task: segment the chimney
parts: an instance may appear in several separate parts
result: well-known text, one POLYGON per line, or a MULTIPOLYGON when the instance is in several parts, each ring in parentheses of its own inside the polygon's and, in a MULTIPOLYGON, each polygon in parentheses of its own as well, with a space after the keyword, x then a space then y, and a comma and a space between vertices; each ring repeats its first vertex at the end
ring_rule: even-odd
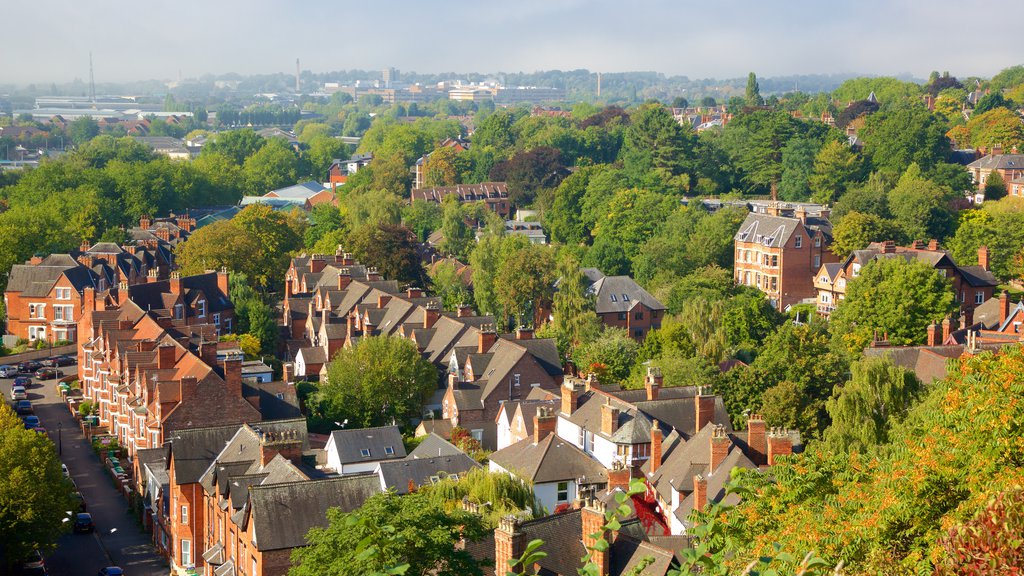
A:
POLYGON ((713 421, 715 412, 715 395, 705 394, 705 387, 698 387, 698 394, 695 400, 696 408, 696 427, 695 434, 700 432, 704 427, 713 421))
POLYGON ((608 480, 607 490, 610 492, 618 488, 624 492, 628 491, 631 478, 631 474, 629 468, 619 461, 613 463, 612 469, 607 472, 608 480))
POLYGON ((570 415, 578 408, 578 402, 579 396, 582 390, 582 385, 577 378, 567 377, 562 385, 561 396, 561 414, 570 415))
POLYGON ((804 224, 806 224, 807 218, 807 209, 802 205, 798 205, 795 211, 795 217, 800 220, 804 224))
POLYGON ((493 326, 489 325, 480 326, 478 337, 478 354, 485 354, 495 343, 497 339, 497 335, 494 330, 493 326))
POLYGON ((608 533, 605 529, 605 505, 600 499, 590 499, 581 511, 582 537, 583 544, 591 553, 591 563, 597 567, 597 576, 609 576, 610 546, 603 546, 598 550, 597 540, 604 540, 607 544, 611 544, 608 533))
POLYGON ((1000 327, 1004 324, 1009 317, 1010 313, 1010 301, 1008 292, 1004 290, 999 297, 1000 323, 1000 327))
POLYGON ((411 299, 420 298, 424 296, 423 290, 419 288, 408 288, 406 294, 407 298, 411 299))
POLYGON ((158 369, 170 369, 175 365, 176 347, 172 344, 163 344, 158 347, 158 369))
POLYGON ((41 264, 43 260, 43 256, 39 253, 35 253, 31 258, 29 261, 30 266, 31 265, 37 265, 41 264))
POLYGON ((169 288, 171 293, 177 295, 182 294, 182 282, 181 277, 179 272, 172 272, 170 275, 169 284, 169 288))
POLYGON ((694 476, 693 501, 693 505, 694 509, 700 511, 706 506, 708 502, 707 493, 708 487, 706 478, 702 475, 699 474, 694 476))
POLYGON ((760 466, 765 465, 767 461, 767 450, 766 427, 763 417, 758 414, 751 414, 747 423, 747 444, 751 453, 749 457, 754 464, 760 466))
POLYGON ((724 426, 716 425, 712 431, 710 443, 711 454, 710 457, 710 472, 714 474, 727 457, 732 444, 730 439, 725 432, 724 426))
POLYGON ((933 322, 928 324, 927 331, 927 346, 939 346, 938 337, 938 332, 939 328, 937 324, 933 322))
POLYGON ((992 154, 993 156, 998 155, 1002 155, 1003 153, 1003 148, 1002 143, 997 144, 993 145, 992 150, 992 154))
POLYGON ((555 432, 556 422, 556 418, 551 409, 546 406, 540 406, 534 416, 534 445, 543 440, 547 435, 555 432))
POLYGON ((147 283, 151 283, 159 281, 159 272, 157 268, 151 268, 147 273, 147 283))
POLYGON ((895 253, 895 242, 891 240, 882 242, 882 253, 887 254, 895 253))
POLYGON ((935 251, 939 250, 939 244, 937 240, 938 239, 930 239, 928 245, 928 249, 931 251, 935 251))
POLYGON ((294 369, 295 371, 294 363, 290 362, 285 362, 287 363, 283 363, 283 381, 286 383, 290 383, 294 381, 294 369))
POLYGON ((229 288, 229 273, 227 267, 221 267, 217 274, 217 285, 219 290, 226 296, 230 299, 229 288))
MULTIPOLYGON (((353 256, 351 253, 343 252, 341 264, 347 266, 351 266, 355 264, 355 261, 353 256)), ((340 250, 340 245, 339 248, 340 250)))
POLYGON ((302 462, 302 439, 296 430, 286 430, 281 432, 256 432, 260 439, 260 466, 265 466, 278 454, 293 462, 302 462))
POLYGON ((942 340, 941 344, 945 344, 949 337, 951 332, 951 319, 947 316, 942 322, 942 340))
POLYGON ((609 436, 614 434, 618 428, 618 423, 619 409, 610 404, 610 399, 606 399, 605 403, 601 407, 601 432, 604 434, 609 436))
POLYGON ((312 254, 310 260, 310 271, 315 274, 321 272, 325 268, 326 264, 326 260, 322 254, 312 254))
POLYGON ((369 267, 366 271, 366 277, 367 281, 381 281, 381 275, 376 267, 369 267))
POLYGON ((502 573, 508 568, 510 560, 519 559, 525 550, 526 538, 520 529, 520 520, 512 514, 499 519, 498 527, 494 532, 495 554, 495 562, 496 570, 502 573))
POLYGON ((380 309, 382 309, 387 305, 391 299, 391 296, 386 294, 378 294, 377 307, 380 309))
POLYGON ((346 318, 346 334, 348 339, 351 339, 355 334, 355 316, 353 312, 350 312, 346 318))
POLYGON ((788 430, 778 429, 774 429, 768 435, 768 465, 773 466, 777 457, 782 456, 787 456, 792 454, 792 440, 788 430))
POLYGON ((440 313, 433 304, 429 304, 423 307, 423 327, 427 329, 431 328, 440 317, 440 313))
POLYGON ((199 344, 200 357, 204 363, 212 367, 217 364, 217 348, 218 350, 217 342, 213 341, 204 341, 199 344))
POLYGON ((241 386, 242 382, 241 371, 242 357, 239 355, 228 355, 222 362, 225 383, 227 389, 232 396, 241 397, 241 386))
POLYGON ((589 391, 593 389, 599 389, 599 382, 596 374, 592 373, 587 374, 585 381, 585 390, 589 391))
POLYGON ((660 368, 653 366, 649 366, 647 369, 647 375, 645 380, 646 398, 649 401, 653 401, 658 400, 660 388, 662 384, 663 380, 662 374, 660 368))
POLYGON ((182 377, 179 381, 179 395, 180 401, 184 401, 187 398, 195 397, 197 391, 198 383, 196 377, 182 377))
POLYGON ((337 286, 339 290, 345 290, 352 280, 351 273, 350 269, 346 267, 339 270, 338 281, 338 286, 337 286))
POLYGON ((914 240, 911 244, 911 248, 915 250, 922 250, 926 247, 925 246, 924 242, 920 240, 914 240))
POLYGON ((151 221, 150 216, 144 215, 140 217, 139 226, 142 230, 148 230, 151 225, 151 221))
POLYGON ((457 318, 463 318, 470 317, 474 316, 474 312, 470 306, 465 304, 463 304, 458 307, 457 312, 457 318))
POLYGON ((534 334, 534 330, 530 328, 523 327, 519 327, 516 331, 516 340, 528 340, 532 339, 534 334))
POLYGON ((651 430, 650 465, 650 473, 652 474, 658 470, 662 464, 662 443, 663 439, 662 432, 660 428, 658 420, 653 420, 651 430))
POLYGON ((989 248, 986 246, 980 246, 977 253, 978 265, 988 272, 990 269, 990 259, 989 248))

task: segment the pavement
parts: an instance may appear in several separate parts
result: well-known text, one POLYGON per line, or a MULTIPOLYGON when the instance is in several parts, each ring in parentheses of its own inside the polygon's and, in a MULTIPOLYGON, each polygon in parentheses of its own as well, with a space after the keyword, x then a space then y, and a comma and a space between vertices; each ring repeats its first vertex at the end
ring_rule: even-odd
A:
MULTIPOLYGON (((106 566, 116 565, 124 569, 126 576, 166 576, 171 572, 166 562, 155 553, 150 534, 142 531, 139 521, 128 510, 127 500, 116 489, 111 478, 92 449, 57 391, 56 380, 39 381, 33 377, 33 384, 27 390, 36 414, 52 440, 59 445, 60 457, 83 496, 96 527, 94 534, 65 534, 59 539, 56 551, 44 559, 50 576, 90 576, 106 566)), ((10 400, 11 379, 2 379, 0 387, 5 399, 10 400)), ((78 369, 74 366, 58 368, 66 374, 72 374, 78 369)))

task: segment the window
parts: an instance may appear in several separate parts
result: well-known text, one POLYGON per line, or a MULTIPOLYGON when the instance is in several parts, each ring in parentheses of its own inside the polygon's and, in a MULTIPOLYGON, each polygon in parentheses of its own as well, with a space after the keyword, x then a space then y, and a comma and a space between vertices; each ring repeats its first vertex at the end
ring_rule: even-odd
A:
POLYGON ((182 507, 181 505, 181 524, 184 525, 188 525, 188 507, 183 505, 182 507))
POLYGON ((483 430, 481 429, 475 429, 470 432, 472 438, 479 442, 482 442, 483 438, 483 430))
POLYGON ((984 292, 982 291, 976 291, 974 301, 975 304, 978 305, 982 304, 984 301, 984 292))
POLYGON ((29 340, 41 340, 45 339, 46 335, 46 331, 45 327, 37 326, 29 326, 29 340))
POLYGON ((627 318, 628 314, 625 312, 622 312, 618 313, 618 319, 621 321, 625 321, 627 318))
POLYGON ((773 267, 777 267, 778 265, 778 255, 772 255, 771 258, 771 266, 773 267))
POLYGON ((192 566, 191 543, 189 540, 182 540, 181 542, 180 561, 182 566, 192 566))
POLYGON ((29 318, 45 318, 45 304, 29 304, 29 318))
POLYGON ((815 255, 814 258, 814 263, 813 267, 816 269, 820 268, 821 264, 821 256, 819 255, 815 255))
POLYGON ((174 319, 178 320, 183 319, 184 315, 184 308, 182 304, 174 304, 174 319))
POLYGON ((617 302, 617 296, 614 294, 610 294, 610 300, 613 302, 617 302))
POLYGON ((369 457, 370 455, 370 450, 365 448, 360 450, 360 453, 362 457, 369 457))
POLYGON ((197 313, 198 317, 202 318, 206 316, 206 300, 201 300, 196 303, 197 313))
POLYGON ((55 288, 55 295, 57 300, 71 300, 71 288, 55 288))
POLYGON ((820 236, 816 236, 814 240, 814 245, 816 248, 820 248, 821 246, 821 238, 820 236))
POLYGON ((657 319, 657 314, 658 314, 656 310, 652 310, 650 315, 652 320, 657 319))
POLYGON ((229 318, 224 320, 224 331, 227 332, 231 332, 231 319, 229 318))
POLYGON ((634 338, 643 338, 643 330, 644 329, 638 328, 634 330, 634 338))
POLYGON ((630 300, 629 296, 626 294, 622 294, 622 301, 625 302, 629 302, 630 300))
POLYGON ((643 320, 643 312, 641 311, 637 311, 634 315, 634 319, 637 320, 643 320))
POLYGON ((559 482, 557 485, 557 502, 568 502, 568 482, 559 482))
POLYGON ((514 386, 519 387, 521 383, 521 376, 519 373, 515 373, 517 374, 514 374, 514 386))
POLYGON ((213 316, 213 323, 218 326, 220 325, 220 321, 221 321, 220 317, 220 313, 214 313, 213 316))
POLYGON ((393 446, 386 446, 384 449, 385 454, 391 456, 389 455, 394 455, 395 452, 393 446))
POLYGON ((802 236, 798 234, 795 238, 795 240, 794 247, 798 249, 802 248, 802 236))

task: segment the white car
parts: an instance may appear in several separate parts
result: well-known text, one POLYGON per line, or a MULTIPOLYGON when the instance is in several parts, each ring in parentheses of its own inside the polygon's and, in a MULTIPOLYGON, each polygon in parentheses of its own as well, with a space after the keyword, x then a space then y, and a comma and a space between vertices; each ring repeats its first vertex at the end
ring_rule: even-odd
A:
POLYGON ((17 366, 9 365, 0 365, 0 378, 10 378, 18 375, 19 371, 17 366))
POLYGON ((25 388, 21 386, 12 386, 11 397, 12 401, 27 400, 28 396, 25 388))

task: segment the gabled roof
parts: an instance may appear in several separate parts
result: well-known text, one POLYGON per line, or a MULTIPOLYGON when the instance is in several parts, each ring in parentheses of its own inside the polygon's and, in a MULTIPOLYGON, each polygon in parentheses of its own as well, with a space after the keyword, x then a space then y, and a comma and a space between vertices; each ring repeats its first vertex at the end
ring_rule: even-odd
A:
MULTIPOLYGON (((431 458, 441 456, 448 456, 464 454, 464 452, 446 440, 446 439, 434 432, 430 432, 410 454, 405 459, 431 458)), ((446 419, 439 422, 448 422, 446 419)))
POLYGON ((553 433, 549 433, 540 442, 534 443, 532 436, 493 453, 489 457, 491 461, 519 477, 537 484, 585 478, 585 483, 607 483, 607 472, 603 466, 574 445, 562 439, 553 433))
POLYGON ((767 247, 781 247, 786 245, 796 230, 802 227, 809 230, 808 234, 813 235, 811 231, 821 231, 827 238, 831 238, 831 224, 824 218, 808 216, 806 226, 800 219, 795 217, 776 216, 751 212, 747 217, 739 229, 735 237, 735 241, 757 243, 767 247))
POLYGON ((328 451, 332 447, 337 453, 342 464, 388 460, 406 458, 406 452, 400 430, 397 426, 384 426, 373 428, 335 430, 331 434, 328 443, 328 451), (363 455, 364 450, 368 451, 368 455, 363 455), (391 454, 386 453, 388 449, 392 450, 391 454))
POLYGON ((314 527, 323 527, 327 525, 327 510, 338 507, 342 512, 350 512, 363 505, 367 499, 381 491, 378 476, 370 474, 271 485, 251 486, 249 493, 248 521, 254 524, 253 530, 257 549, 261 551, 288 549, 306 545, 305 535, 314 527))
POLYGON ((602 314, 616 312, 628 312, 638 303, 642 304, 653 310, 668 310, 663 304, 628 276, 605 276, 595 268, 584 269, 584 273, 592 282, 587 292, 595 297, 595 313, 602 314))
POLYGON ((978 159, 968 164, 968 168, 973 168, 995 170, 1024 170, 1024 154, 989 154, 978 159))
POLYGON ((308 181, 302 183, 274 190, 268 193, 265 197, 274 197, 282 199, 295 199, 306 200, 325 190, 322 184, 314 181, 308 181))
POLYGON ((379 462, 377 471, 385 490, 394 490, 398 495, 409 493, 410 482, 416 487, 432 484, 447 477, 456 477, 481 466, 466 454, 460 452, 459 454, 426 458, 407 458, 399 460, 379 462))

